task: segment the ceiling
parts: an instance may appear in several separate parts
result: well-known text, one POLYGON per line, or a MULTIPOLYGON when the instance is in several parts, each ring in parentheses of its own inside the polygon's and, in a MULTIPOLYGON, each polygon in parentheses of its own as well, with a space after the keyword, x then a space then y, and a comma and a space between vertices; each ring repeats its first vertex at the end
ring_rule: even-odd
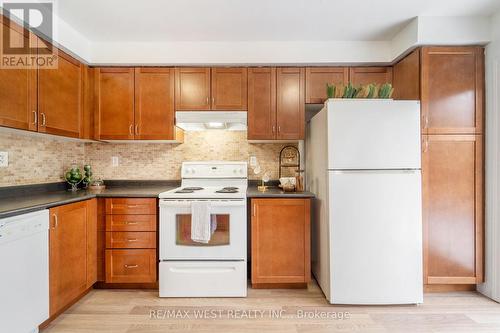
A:
POLYGON ((136 42, 215 41, 390 41, 415 16, 487 16, 500 9, 500 0, 355 0, 351 1, 341 0, 142 0, 138 1, 122 0, 60 0, 58 4, 58 16, 89 40, 93 42, 136 42))

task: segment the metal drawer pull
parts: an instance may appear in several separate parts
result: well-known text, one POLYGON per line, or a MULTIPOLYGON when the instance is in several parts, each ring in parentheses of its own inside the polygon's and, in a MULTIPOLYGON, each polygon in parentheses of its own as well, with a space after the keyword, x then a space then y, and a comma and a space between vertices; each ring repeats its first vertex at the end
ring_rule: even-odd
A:
POLYGON ((141 205, 127 205, 128 208, 136 208, 140 206, 141 205))
POLYGON ((135 238, 133 239, 127 239, 128 242, 135 242, 138 240, 135 238))
POLYGON ((139 223, 137 222, 133 222, 125 221, 124 224, 129 225, 136 225, 139 223))
POLYGON ((140 266, 138 265, 129 265, 125 264, 124 267, 129 269, 133 268, 137 268, 140 266))
POLYGON ((37 111, 32 111, 34 115, 34 123, 32 124, 37 125, 38 121, 38 115, 37 111))

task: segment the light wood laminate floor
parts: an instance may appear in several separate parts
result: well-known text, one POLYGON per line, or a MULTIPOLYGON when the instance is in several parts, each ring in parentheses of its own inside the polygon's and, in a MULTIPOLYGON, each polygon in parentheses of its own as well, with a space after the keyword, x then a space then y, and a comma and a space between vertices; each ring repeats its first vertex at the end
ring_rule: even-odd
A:
POLYGON ((500 332, 500 305, 474 292, 432 293, 426 294, 424 304, 416 306, 332 306, 327 303, 321 291, 315 283, 311 283, 308 290, 257 290, 249 289, 248 298, 159 299, 155 290, 94 290, 59 317, 46 328, 43 333, 101 332, 112 333, 207 332, 283 332, 312 333, 335 332, 446 332, 454 333, 463 332, 500 332), (331 318, 302 318, 306 310, 311 317, 315 312, 331 318), (340 319, 333 318, 346 313, 347 317, 340 319))

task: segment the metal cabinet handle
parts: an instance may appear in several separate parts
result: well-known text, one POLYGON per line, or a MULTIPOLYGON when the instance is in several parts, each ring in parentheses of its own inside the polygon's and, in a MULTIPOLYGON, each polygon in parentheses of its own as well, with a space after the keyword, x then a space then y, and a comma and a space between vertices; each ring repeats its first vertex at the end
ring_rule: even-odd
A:
POLYGON ((53 214, 54 220, 54 224, 53 229, 56 229, 58 226, 58 218, 57 214, 53 214))
POLYGON ((34 123, 32 124, 36 125, 38 122, 38 115, 37 111, 34 110, 32 111, 34 115, 34 123))
POLYGON ((140 267, 136 264, 134 265, 129 265, 125 264, 124 267, 129 269, 134 268, 140 267))
POLYGON ((139 207, 139 205, 127 205, 128 208, 135 208, 139 207))
POLYGON ((209 105, 209 98, 207 95, 206 100, 206 104, 209 105))
POLYGON ((273 124, 272 129, 273 134, 275 131, 275 126, 273 124))
POLYGON ((212 104, 215 105, 215 99, 216 98, 212 97, 212 104))
POLYGON ((256 215, 256 204, 253 205, 253 211, 252 209, 253 213, 254 218, 256 215))
POLYGON ((279 124, 278 127, 278 133, 280 133, 281 129, 279 124))
POLYGON ((125 221, 124 224, 129 225, 136 225, 139 223, 135 222, 125 221))
POLYGON ((429 119, 427 114, 425 114, 424 117, 424 128, 428 128, 429 123, 429 119))
POLYGON ((45 113, 41 113, 42 122, 41 125, 43 127, 47 126, 46 125, 46 117, 45 113))
POLYGON ((135 134, 138 135, 139 133, 139 124, 136 124, 135 127, 135 134))
POLYGON ((132 135, 133 135, 133 124, 130 124, 129 129, 129 134, 132 135))
POLYGON ((137 240, 137 238, 132 238, 134 239, 127 239, 128 242, 136 242, 137 240))

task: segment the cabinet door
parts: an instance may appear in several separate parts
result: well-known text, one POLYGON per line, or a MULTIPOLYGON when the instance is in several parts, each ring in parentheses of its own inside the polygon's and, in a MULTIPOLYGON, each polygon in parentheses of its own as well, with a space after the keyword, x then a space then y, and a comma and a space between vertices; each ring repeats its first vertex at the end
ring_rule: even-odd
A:
POLYGON ((50 209, 51 224, 49 237, 50 269, 50 315, 52 316, 63 309, 87 289, 87 240, 86 236, 87 226, 87 203, 84 201, 57 207, 50 209))
POLYGON ((252 275, 252 284, 281 283, 306 283, 310 281, 310 199, 252 199, 251 235, 252 275))
POLYGON ((95 81, 96 99, 98 113, 99 129, 99 138, 106 140, 134 139, 134 68, 99 68, 96 73, 97 77, 95 81))
POLYGON ((248 71, 248 127, 247 136, 249 140, 272 140, 276 138, 276 68, 249 68, 248 71))
POLYGON ((58 53, 58 65, 56 69, 38 69, 38 111, 40 117, 38 131, 40 132, 78 138, 82 130, 83 84, 83 67, 81 63, 70 56, 59 50, 58 53))
POLYGON ((348 84, 349 71, 347 67, 308 67, 306 70, 305 83, 306 81, 306 92, 305 103, 323 103, 327 99, 326 86, 328 84, 348 84))
POLYGON ((212 99, 211 110, 247 110, 247 68, 211 68, 211 93, 212 99))
POLYGON ((210 68, 175 68, 175 75, 176 84, 175 89, 175 110, 192 110, 196 111, 203 110, 210 110, 211 105, 210 100, 210 68))
POLYGON ((135 68, 135 139, 160 140, 175 140, 174 121, 175 116, 174 103, 174 69, 170 68, 135 68))
POLYGON ((422 52, 422 75, 421 98, 423 119, 422 124, 424 133, 433 134, 478 134, 483 132, 484 68, 484 52, 482 47, 423 47, 422 52))
POLYGON ((481 282, 483 278, 483 158, 483 139, 481 135, 428 135, 423 137, 423 201, 424 237, 424 274, 427 284, 475 284, 481 282))
POLYGON ((300 140, 304 139, 305 123, 305 109, 304 96, 305 72, 304 68, 277 68, 277 139, 286 140, 300 140))
POLYGON ((393 66, 393 81, 394 91, 393 98, 400 100, 420 100, 420 50, 418 48, 393 66))
POLYGON ((392 67, 351 67, 349 70, 349 81, 355 86, 368 84, 373 83, 377 84, 392 83, 392 67))
MULTIPOLYGON (((3 126, 27 130, 37 131, 37 107, 36 103, 37 75, 36 69, 0 69, 0 126, 3 126)), ((0 20, 5 33, 11 34, 11 45, 18 47, 25 45, 29 45, 29 39, 31 35, 25 36, 23 28, 14 23, 10 24, 8 20, 0 15, 0 20)), ((3 45, 3 32, 0 36, 0 45, 3 45)))
POLYGON ((87 224, 86 228, 87 244, 87 288, 89 288, 97 281, 98 267, 97 268, 98 249, 97 245, 98 241, 98 223, 97 216, 98 212, 97 207, 97 199, 86 200, 87 208, 87 224))

